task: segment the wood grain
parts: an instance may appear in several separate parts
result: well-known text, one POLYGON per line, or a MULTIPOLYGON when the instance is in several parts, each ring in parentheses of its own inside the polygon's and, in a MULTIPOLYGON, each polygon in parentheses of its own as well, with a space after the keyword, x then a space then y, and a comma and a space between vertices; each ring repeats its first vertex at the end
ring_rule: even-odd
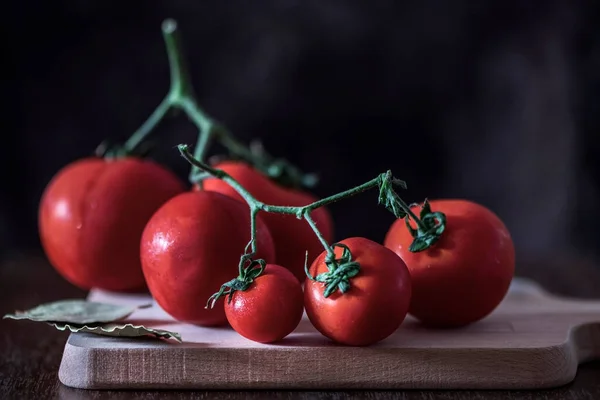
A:
MULTIPOLYGON (((72 334, 67 343, 58 377, 65 385, 80 388, 114 388, 256 389, 526 389, 556 387, 572 381, 576 374, 578 364, 600 356, 600 301, 567 299, 550 295, 532 282, 516 280, 503 304, 489 317, 469 327, 456 330, 427 330, 409 317, 394 335, 374 346, 360 348, 335 345, 315 331, 306 317, 292 335, 278 345, 263 345, 246 340, 230 329, 203 328, 175 322, 157 306, 137 311, 128 319, 157 328, 174 330, 181 333, 185 343, 175 344, 162 341, 106 338, 87 334, 72 334)), ((146 296, 118 295, 94 290, 89 299, 122 304, 146 304, 150 299, 146 296)))
MULTIPOLYGON (((229 400, 278 399, 314 399, 318 400, 347 399, 397 399, 420 400, 442 399, 563 400, 600 400, 600 360, 581 364, 573 382, 559 388, 539 390, 457 390, 435 391, 424 390, 384 391, 345 390, 341 391, 284 391, 264 390, 260 391, 206 390, 86 390, 69 388, 58 381, 58 371, 67 335, 51 328, 32 323, 0 320, 0 399, 67 399, 71 400, 98 399, 154 400, 159 399, 225 399, 229 400)), ((39 303, 66 298, 82 298, 86 293, 73 287, 59 277, 37 251, 14 255, 0 264, 0 308, 3 313, 34 306, 39 303)), ((545 287, 578 297, 600 298, 600 269, 585 259, 554 257, 520 262, 521 269, 527 276, 544 281, 545 287)))

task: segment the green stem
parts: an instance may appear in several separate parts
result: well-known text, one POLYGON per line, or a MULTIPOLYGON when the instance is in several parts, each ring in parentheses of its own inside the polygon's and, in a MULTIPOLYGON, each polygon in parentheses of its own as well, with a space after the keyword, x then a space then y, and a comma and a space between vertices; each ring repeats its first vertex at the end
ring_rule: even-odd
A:
MULTIPOLYGON (((188 118, 195 124, 199 131, 197 142, 196 151, 194 157, 199 160, 204 160, 209 146, 213 137, 213 129, 215 125, 214 121, 200 108, 196 101, 193 87, 189 73, 186 65, 182 42, 177 27, 177 23, 171 19, 163 21, 162 30, 169 61, 171 81, 171 85, 168 98, 171 105, 184 111, 188 118)), ((198 168, 193 166, 189 175, 189 180, 192 184, 196 183, 199 176, 200 176, 198 168)))
MULTIPOLYGON (((183 110, 190 120, 199 130, 199 134, 194 154, 194 158, 198 160, 204 160, 209 143, 216 138, 232 155, 250 163, 263 171, 269 167, 269 163, 264 160, 264 158, 256 155, 245 145, 239 141, 223 126, 212 119, 197 103, 193 98, 187 97, 183 98, 179 97, 173 97, 173 105, 183 110)), ((197 183, 200 176, 197 167, 194 165, 190 177, 191 183, 197 183)))
POLYGON ((379 177, 371 180, 359 186, 314 202, 305 206, 283 206, 269 205, 262 202, 253 197, 243 186, 227 173, 221 170, 212 167, 197 159, 189 151, 187 145, 179 145, 178 148, 183 157, 191 164, 201 170, 207 172, 211 175, 227 183, 247 202, 249 206, 265 212, 290 215, 294 215, 306 219, 310 212, 316 209, 352 196, 361 193, 378 185, 379 177))
POLYGON ((400 198, 398 196, 397 200, 400 206, 406 214, 408 214, 409 218, 413 220, 415 222, 419 229, 424 231, 428 229, 427 228, 425 224, 421 220, 411 209, 409 205, 400 198))
POLYGON ((335 259, 335 254, 332 248, 326 240, 320 231, 316 226, 315 222, 311 217, 309 212, 307 212, 302 215, 307 222, 327 252, 329 259, 335 259))
POLYGON ((170 89, 167 95, 148 118, 130 137, 123 146, 125 152, 129 154, 134 153, 148 136, 158 125, 163 119, 171 108, 178 105, 181 102, 194 97, 193 88, 187 69, 186 69, 180 40, 177 29, 177 24, 173 19, 168 19, 163 22, 162 27, 163 36, 166 46, 170 70, 170 89))
MULTIPOLYGON (((189 151, 187 145, 179 145, 178 148, 182 156, 191 164, 201 170, 229 184, 246 202, 252 210, 259 210, 270 213, 294 215, 301 219, 305 219, 315 233, 319 240, 330 254, 331 248, 322 235, 309 214, 316 209, 361 193, 378 186, 386 193, 385 199, 394 204, 385 204, 388 209, 402 210, 395 212, 399 218, 408 218, 414 220, 418 227, 418 234, 423 235, 430 234, 441 224, 445 224, 445 220, 437 225, 428 225, 412 211, 409 205, 397 195, 393 189, 393 185, 399 185, 404 187, 404 183, 395 179, 389 171, 360 185, 319 200, 305 206, 281 206, 266 204, 256 199, 238 182, 224 171, 214 168, 195 158, 189 151)), ((252 241, 255 236, 255 229, 252 229, 252 241)), ((436 234, 433 243, 439 236, 441 232, 436 234)), ((439 213, 431 213, 430 217, 434 214, 439 215, 439 213)))
MULTIPOLYGON (((300 187, 313 187, 317 182, 316 176, 311 174, 305 175, 298 169, 283 159, 276 159, 264 152, 256 152, 238 140, 223 126, 211 118, 198 104, 188 69, 185 60, 183 48, 176 21, 172 19, 167 19, 162 24, 161 28, 168 58, 170 74, 170 87, 167 95, 148 118, 129 138, 123 145, 112 145, 107 141, 101 142, 95 153, 106 158, 121 157, 135 154, 139 156, 143 154, 141 147, 145 140, 164 118, 170 109, 175 108, 183 111, 189 119, 198 129, 198 137, 194 157, 198 160, 205 160, 209 147, 214 139, 218 140, 228 151, 233 156, 249 163, 256 169, 283 186, 300 187)), ((193 166, 188 177, 191 184, 200 184, 207 175, 202 173, 198 167, 193 166)))
MULTIPOLYGON (((258 200, 231 176, 222 170, 216 169, 195 158, 189 151, 187 145, 179 145, 178 148, 182 156, 193 166, 229 184, 247 203, 253 212, 260 210, 265 212, 289 215, 293 215, 305 219, 319 240, 331 256, 332 252, 331 248, 317 227, 314 221, 309 214, 316 209, 358 194, 366 191, 380 185, 382 181, 382 176, 388 176, 389 174, 383 174, 360 185, 355 187, 319 200, 305 206, 281 206, 266 204, 258 200)), ((422 221, 415 215, 407 204, 397 196, 393 196, 398 202, 398 206, 412 219, 421 227, 426 228, 422 221)), ((251 239, 254 241, 255 236, 255 229, 253 227, 251 239)))
POLYGON ((175 106, 181 109, 185 112, 188 117, 200 131, 208 131, 215 123, 201 107, 199 106, 194 98, 186 97, 174 97, 173 102, 175 106))
MULTIPOLYGON (((163 24, 163 33, 170 65, 171 85, 168 97, 170 105, 182 110, 197 128, 199 132, 194 154, 194 158, 198 160, 204 160, 209 146, 213 139, 217 139, 231 154, 256 165, 261 165, 265 163, 256 156, 243 144, 235 139, 226 129, 211 118, 198 104, 195 98, 193 87, 184 60, 185 59, 181 40, 178 34, 176 21, 166 20, 163 24)), ((192 166, 189 176, 189 181, 193 184, 198 183, 204 175, 200 174, 197 166, 192 166)))
MULTIPOLYGON (((218 140, 228 151, 231 155, 249 163, 258 170, 282 185, 296 187, 313 187, 317 181, 315 176, 310 174, 306 175, 285 160, 273 158, 265 152, 259 153, 255 152, 239 141, 223 126, 211 118, 198 104, 188 69, 185 60, 185 55, 176 20, 168 19, 163 22, 161 27, 169 63, 170 77, 170 87, 167 95, 150 116, 133 134, 123 146, 109 146, 104 141, 97 150, 107 157, 112 157, 133 154, 137 151, 143 142, 162 120, 171 108, 176 108, 182 110, 199 131, 194 158, 201 161, 205 159, 209 148, 214 139, 218 140)), ((202 173, 198 167, 192 166, 188 179, 193 184, 200 184, 207 175, 202 173)))
MULTIPOLYGON (((250 218, 250 227, 251 233, 256 231, 256 222, 259 209, 251 207, 250 218)), ((255 235, 251 234, 251 238, 249 243, 250 245, 250 253, 247 253, 251 256, 255 256, 257 252, 257 248, 255 235)))
MULTIPOLYGON (((181 154, 190 164, 227 183, 244 199, 250 208, 251 218, 251 238, 240 260, 239 271, 239 277, 223 285, 220 291, 211 297, 213 300, 233 290, 246 290, 237 288, 243 282, 250 282, 246 277, 249 267, 244 267, 248 261, 253 262, 252 258, 256 253, 256 216, 259 211, 281 214, 292 215, 307 222, 327 252, 326 264, 329 271, 313 278, 308 272, 306 264, 305 269, 309 278, 325 284, 324 296, 327 297, 336 290, 345 293, 350 287, 350 279, 359 274, 360 266, 357 262, 352 260, 352 255, 349 248, 338 243, 330 245, 320 232, 310 214, 315 209, 363 192, 378 186, 380 191, 379 200, 383 204, 399 218, 405 218, 407 223, 409 218, 415 220, 420 229, 411 231, 415 240, 411 245, 411 251, 421 251, 427 248, 437 241, 443 232, 445 225, 445 216, 440 212, 431 213, 428 202, 421 214, 421 219, 414 214, 410 208, 396 193, 393 188, 395 184, 405 188, 404 182, 394 179, 390 170, 358 186, 317 201, 305 206, 278 206, 263 203, 250 194, 241 184, 224 171, 214 168, 195 158, 190 152, 187 145, 179 144, 178 149, 181 154), (334 246, 339 246, 343 248, 342 258, 336 259, 334 246)), ((256 277, 262 272, 257 272, 252 278, 256 277)))
POLYGON ((225 130, 220 130, 217 135, 222 145, 227 148, 229 152, 233 155, 238 157, 243 160, 250 162, 256 165, 258 165, 265 162, 258 157, 257 157, 243 144, 237 140, 225 130))
POLYGON ((156 127, 162 120, 171 107, 171 102, 169 97, 167 95, 149 117, 132 135, 124 144, 124 148, 128 153, 132 153, 139 148, 141 144, 146 138, 156 127))
POLYGON ((224 171, 219 169, 214 168, 203 162, 194 158, 194 157, 189 151, 187 145, 182 145, 178 145, 178 149, 183 157, 191 164, 197 167, 202 171, 204 171, 216 178, 220 179, 227 183, 247 202, 251 209, 264 210, 265 205, 261 202, 253 197, 240 183, 224 171))
POLYGON ((381 177, 377 177, 356 187, 333 195, 319 200, 302 208, 313 210, 325 206, 343 199, 366 191, 378 186, 381 177))
POLYGON ((183 55, 177 31, 177 24, 173 19, 168 19, 163 22, 162 27, 163 36, 166 46, 170 69, 170 89, 167 95, 148 118, 130 137, 123 146, 124 154, 133 154, 163 119, 171 108, 175 106, 184 99, 193 98, 193 90, 187 69, 183 60, 183 55))
POLYGON ((176 99, 185 98, 194 98, 193 88, 185 60, 183 49, 180 38, 176 21, 172 19, 167 19, 162 24, 162 32, 166 47, 169 62, 171 81, 171 85, 169 94, 172 103, 176 103, 176 99))
MULTIPOLYGON (((184 60, 183 47, 177 31, 177 23, 173 20, 167 20, 161 25, 169 59, 171 78, 171 85, 169 97, 171 105, 184 111, 190 120, 195 124, 199 131, 199 135, 194 157, 199 160, 205 160, 207 149, 213 139, 217 139, 232 155, 249 163, 268 176, 279 181, 283 184, 289 183, 293 186, 314 186, 316 179, 311 175, 304 176, 299 170, 284 160, 276 160, 264 153, 260 155, 254 153, 245 145, 234 138, 227 129, 217 123, 203 110, 199 106, 195 98, 193 87, 184 60), (278 168, 272 168, 275 164, 278 168)), ((201 176, 197 168, 193 168, 188 178, 192 184, 200 182, 201 176)))
MULTIPOLYGON (((343 194, 338 194, 303 207, 283 206, 268 205, 258 200, 243 186, 231 176, 224 171, 212 167, 194 157, 189 151, 187 145, 179 145, 178 148, 182 156, 192 165, 229 184, 246 202, 250 208, 252 215, 260 211, 298 216, 298 218, 303 218, 307 220, 315 232, 319 231, 309 215, 310 211, 314 209, 341 199, 343 194)), ((256 227, 254 226, 252 230, 251 241, 255 242, 256 227)), ((344 197, 348 197, 353 194, 359 193, 359 191, 347 191, 344 197)), ((326 241, 322 239, 325 249, 329 248, 326 241)), ((255 244, 254 242, 252 248, 255 253, 255 244)), ((320 232, 316 236, 323 238, 320 232)), ((252 219, 256 218, 253 215, 252 219)))
MULTIPOLYGON (((212 138, 212 126, 205 131, 200 130, 198 135, 197 144, 195 149, 194 158, 201 160, 205 158, 209 143, 210 143, 212 138)), ((202 172, 197 166, 192 166, 188 179, 191 184, 197 183, 202 190, 203 184, 202 176, 202 172)))

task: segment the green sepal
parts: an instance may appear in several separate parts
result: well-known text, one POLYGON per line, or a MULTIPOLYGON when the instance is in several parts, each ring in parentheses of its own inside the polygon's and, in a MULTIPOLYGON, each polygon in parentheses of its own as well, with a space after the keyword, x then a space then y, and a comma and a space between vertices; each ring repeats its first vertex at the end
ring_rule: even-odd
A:
POLYGON ((256 279, 263 273, 266 266, 266 261, 262 259, 252 259, 250 255, 245 254, 241 256, 240 263, 240 268, 241 272, 239 276, 221 285, 219 291, 210 296, 206 304, 205 308, 213 308, 217 301, 220 297, 227 296, 228 304, 232 301, 234 293, 237 291, 247 291, 256 279), (242 267, 246 264, 249 264, 245 267, 242 267))
POLYGON ((334 258, 333 253, 327 256, 325 263, 327 265, 328 271, 320 274, 315 277, 308 275, 310 279, 317 281, 325 284, 324 297, 326 298, 338 290, 343 294, 349 291, 351 287, 351 278, 357 276, 360 271, 360 264, 356 261, 353 260, 350 249, 345 245, 340 243, 336 243, 331 246, 334 252, 335 247, 339 247, 343 249, 342 254, 340 258, 334 258))
POLYGON ((426 199, 423 203, 417 229, 413 229, 408 218, 405 219, 406 225, 414 239, 409 247, 409 251, 414 252, 419 252, 428 249, 438 241, 445 230, 446 224, 446 217, 444 213, 440 212, 433 212, 429 203, 426 199))
MULTIPOLYGON (((391 171, 388 170, 387 172, 380 175, 379 178, 379 190, 378 203, 394 214, 395 218, 403 218, 407 215, 402 206, 399 197, 393 188, 394 184, 401 186, 400 182, 404 182, 393 178, 391 171)), ((403 187, 406 187, 405 183, 403 187)))
POLYGON ((427 199, 425 199, 421 208, 420 215, 420 219, 424 219, 427 215, 431 213, 431 208, 430 204, 427 199))

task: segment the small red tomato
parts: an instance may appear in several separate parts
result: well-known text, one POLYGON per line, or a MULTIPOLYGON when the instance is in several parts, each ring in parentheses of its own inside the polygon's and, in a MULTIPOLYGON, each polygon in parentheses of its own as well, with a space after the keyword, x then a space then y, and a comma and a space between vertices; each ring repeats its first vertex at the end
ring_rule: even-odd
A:
MULTIPOLYGON (((293 215, 285 215, 270 213, 260 213, 272 234, 275 245, 277 263, 288 268, 302 283, 306 277, 304 271, 305 254, 308 250, 309 259, 313 259, 324 249, 308 224, 304 220, 300 220, 293 215)), ((317 200, 314 196, 305 192, 280 186, 244 162, 229 162, 216 163, 215 168, 225 171, 235 179, 258 200, 270 205, 287 206, 305 206, 317 200)), ((323 207, 313 211, 311 215, 320 231, 328 242, 333 241, 333 223, 330 213, 323 207)), ((204 190, 222 193, 237 199, 242 200, 241 196, 229 185, 221 180, 210 178, 204 181, 204 190)))
MULTIPOLYGON (((226 317, 223 307, 205 309, 208 299, 222 284, 238 274, 238 264, 250 237, 250 214, 246 205, 227 196, 215 192, 193 191, 178 195, 167 202, 155 213, 146 226, 142 237, 140 251, 143 270, 150 291, 157 303, 169 314, 178 320, 204 326, 226 325, 226 317)), ((257 258, 261 258, 267 261, 274 259, 274 247, 270 232, 260 217, 256 221, 257 258)))
POLYGON ((262 343, 271 343, 279 341, 287 336, 296 329, 302 317, 304 308, 303 303, 303 291, 300 283, 288 269, 275 264, 267 264, 262 274, 255 279, 246 291, 234 291, 230 302, 227 297, 224 306, 227 319, 233 329, 241 335, 250 340, 262 343))
POLYGON ((44 191, 39 208, 39 232, 42 246, 50 262, 59 273, 73 284, 84 289, 98 288, 113 291, 132 291, 145 289, 145 283, 140 263, 139 246, 141 235, 146 223, 157 209, 169 199, 185 190, 183 182, 170 172, 156 163, 135 158, 108 159, 98 158, 86 158, 67 165, 55 175, 44 191))
MULTIPOLYGON (((357 237, 343 240, 340 244, 347 246, 352 255, 352 260, 357 261, 360 267, 357 275, 350 279, 350 289, 344 293, 336 291, 328 297, 324 297, 325 284, 310 279, 306 280, 304 289, 306 313, 314 327, 323 335, 340 344, 356 346, 365 346, 373 344, 386 338, 396 331, 406 317, 411 297, 411 281, 407 267, 399 257, 384 246, 364 238, 357 237)), ((315 260, 309 270, 312 277, 328 271, 326 260, 327 253, 323 252, 315 260)), ((336 259, 343 255, 341 247, 335 246, 336 259)))
MULTIPOLYGON (((396 220, 387 233, 384 244, 400 256, 408 266, 413 281, 413 294, 409 313, 424 323, 433 327, 455 327, 467 325, 483 318, 492 312, 503 299, 507 292, 514 274, 515 264, 515 252, 513 242, 507 229, 501 220, 490 210, 478 204, 464 200, 438 200, 430 202, 432 212, 443 212, 446 216, 446 227, 438 241, 429 248, 420 252, 410 252, 409 247, 413 239, 403 220, 396 220)), ((414 206, 413 210, 418 214, 420 209, 414 206)), ((411 221, 412 227, 417 226, 411 221)))

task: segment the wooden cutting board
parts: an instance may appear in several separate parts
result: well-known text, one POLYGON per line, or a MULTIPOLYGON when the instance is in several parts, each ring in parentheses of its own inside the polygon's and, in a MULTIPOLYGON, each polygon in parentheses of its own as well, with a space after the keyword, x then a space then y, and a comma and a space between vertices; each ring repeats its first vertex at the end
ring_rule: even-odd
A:
MULTIPOLYGON (((166 388, 211 389, 386 389, 401 388, 444 389, 527 389, 556 387, 572 381, 576 374, 578 364, 600 356, 600 302, 554 297, 532 282, 516 278, 504 301, 491 316, 471 326, 456 330, 426 330, 409 317, 394 335, 379 344, 365 348, 346 347, 333 344, 316 332, 305 317, 295 332, 278 345, 262 345, 246 340, 230 329, 208 329, 175 322, 157 306, 138 310, 128 318, 131 322, 179 332, 184 342, 180 344, 151 339, 134 339, 103 337, 90 334, 71 334, 66 345, 59 373, 60 381, 67 386, 90 389, 162 389, 166 388)), ((148 304, 149 297, 92 291, 89 300, 125 304, 148 304)))

